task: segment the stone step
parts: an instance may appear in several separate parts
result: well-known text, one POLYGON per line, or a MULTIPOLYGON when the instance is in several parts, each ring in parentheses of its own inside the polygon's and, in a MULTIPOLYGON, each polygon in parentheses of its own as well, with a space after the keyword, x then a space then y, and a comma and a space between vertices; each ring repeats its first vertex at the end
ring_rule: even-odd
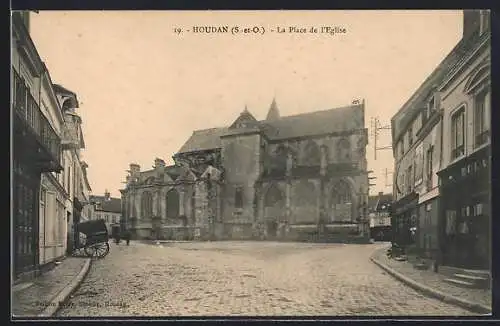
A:
POLYGON ((464 274, 456 273, 458 274, 454 274, 454 278, 459 279, 476 282, 477 281, 481 282, 482 281, 489 281, 489 278, 487 277, 479 276, 464 274))
POLYGON ((477 276, 490 279, 490 272, 486 270, 478 270, 464 269, 460 274, 470 275, 473 276, 477 276))
POLYGON ((464 281, 452 278, 448 278, 444 280, 446 282, 452 284, 456 286, 467 288, 474 288, 477 286, 472 282, 464 281))

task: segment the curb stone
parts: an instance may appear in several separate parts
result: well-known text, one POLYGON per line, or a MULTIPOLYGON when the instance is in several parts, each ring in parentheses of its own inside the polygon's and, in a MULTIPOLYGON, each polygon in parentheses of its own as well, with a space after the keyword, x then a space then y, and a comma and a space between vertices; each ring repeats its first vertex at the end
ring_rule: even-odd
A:
POLYGON ((470 302, 466 300, 451 296, 439 291, 419 283, 404 275, 398 272, 393 269, 382 263, 372 256, 370 260, 393 277, 412 288, 429 296, 437 299, 447 303, 453 304, 460 307, 475 313, 484 314, 491 314, 492 311, 491 308, 477 303, 470 302))
POLYGON ((61 307, 67 300, 77 287, 82 283, 90 268, 91 263, 91 259, 87 258, 81 271, 73 278, 71 282, 56 295, 51 301, 49 305, 45 308, 43 312, 36 317, 50 317, 54 315, 61 307))

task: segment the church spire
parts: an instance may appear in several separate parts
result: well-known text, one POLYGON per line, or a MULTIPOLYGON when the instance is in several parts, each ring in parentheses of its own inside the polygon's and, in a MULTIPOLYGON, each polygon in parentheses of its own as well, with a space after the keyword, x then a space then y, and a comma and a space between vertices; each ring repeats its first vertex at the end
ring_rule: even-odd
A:
POLYGON ((276 102, 275 98, 274 97, 270 107, 267 115, 266 120, 270 121, 272 120, 276 120, 280 119, 280 115, 276 102))

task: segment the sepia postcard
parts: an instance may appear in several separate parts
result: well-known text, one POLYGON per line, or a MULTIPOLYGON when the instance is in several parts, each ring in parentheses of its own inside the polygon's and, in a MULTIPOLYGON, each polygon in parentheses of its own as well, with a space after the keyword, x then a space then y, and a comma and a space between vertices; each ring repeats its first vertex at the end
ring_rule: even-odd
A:
POLYGON ((20 319, 180 317, 204 318, 315 317, 319 318, 380 317, 388 318, 484 316, 492 314, 491 273, 491 35, 489 10, 164 11, 11 11, 11 129, 12 133, 11 318, 20 319))

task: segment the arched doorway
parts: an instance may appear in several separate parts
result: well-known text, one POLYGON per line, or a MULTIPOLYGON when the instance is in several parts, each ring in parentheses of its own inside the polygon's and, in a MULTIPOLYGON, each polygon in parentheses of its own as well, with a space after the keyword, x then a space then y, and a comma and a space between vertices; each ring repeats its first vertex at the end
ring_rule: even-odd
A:
POLYGON ((278 220, 284 216, 285 212, 285 197, 282 191, 273 183, 268 189, 265 195, 264 200, 264 218, 267 223, 268 235, 272 237, 276 236, 278 224, 278 220))
POLYGON ((355 219, 354 212, 355 207, 354 204, 354 198, 352 198, 352 190, 350 185, 346 181, 342 180, 333 186, 331 194, 330 207, 330 222, 351 222, 355 219))

